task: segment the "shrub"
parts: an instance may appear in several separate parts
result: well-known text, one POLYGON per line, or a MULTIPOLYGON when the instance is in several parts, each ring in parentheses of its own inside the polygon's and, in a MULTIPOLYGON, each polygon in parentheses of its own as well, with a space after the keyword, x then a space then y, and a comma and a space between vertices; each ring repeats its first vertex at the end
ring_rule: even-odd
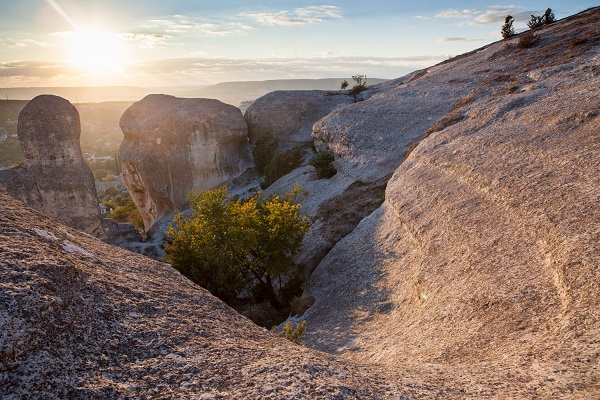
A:
POLYGON ((274 326, 271 331, 275 334, 292 342, 298 344, 300 340, 306 329, 306 321, 299 322, 294 328, 292 322, 288 321, 284 326, 282 332, 277 333, 277 326, 274 326))
POLYGON ((122 223, 125 222, 129 223, 137 227, 142 229, 144 228, 143 221, 142 217, 134 202, 130 200, 123 205, 117 206, 113 211, 108 217, 122 223))
POLYGON ((235 303, 239 294, 254 280, 262 286, 266 297, 274 308, 279 309, 283 307, 279 300, 271 278, 286 272, 293 264, 293 258, 299 250, 304 236, 310 226, 310 219, 301 215, 299 210, 300 206, 296 201, 297 197, 304 192, 297 186, 292 191, 284 196, 271 196, 266 199, 259 193, 245 200, 237 200, 226 194, 227 187, 203 192, 190 191, 188 198, 192 211, 191 218, 187 219, 180 214, 174 220, 174 224, 168 228, 170 239, 166 246, 168 262, 183 274, 229 304, 235 303))
POLYGON ((505 21, 503 26, 502 24, 501 32, 503 39, 507 39, 515 35, 515 30, 513 26, 514 18, 513 16, 509 15, 505 18, 505 21))
POLYGON ((96 181, 100 181, 106 177, 110 173, 105 169, 99 169, 93 172, 96 181))
POLYGON ((335 159, 333 153, 325 151, 312 158, 308 163, 316 169, 318 178, 321 179, 325 178, 326 179, 333 177, 337 172, 334 164, 333 163, 335 159))
POLYGON ((366 87, 367 79, 366 75, 355 75, 351 78, 357 83, 353 87, 350 92, 350 94, 355 95, 356 95, 363 91, 366 87))
POLYGON ((546 24, 550 24, 556 22, 555 14, 553 12, 551 8, 547 8, 546 12, 545 10, 544 19, 546 24))
POLYGON ((527 26, 531 29, 536 29, 544 25, 552 23, 556 21, 555 16, 551 8, 548 8, 542 16, 537 16, 531 15, 531 18, 529 22, 527 22, 527 26))
POLYGON ((270 163, 275 153, 275 151, 280 141, 273 135, 269 133, 266 133, 259 136, 256 141, 255 146, 253 150, 253 156, 255 164, 259 172, 262 173, 264 172, 264 168, 270 163))
POLYGON ((345 90, 348 87, 349 83, 345 80, 344 79, 341 83, 340 88, 341 90, 345 90))
POLYGON ((440 131, 448 127, 461 121, 465 117, 461 114, 452 112, 443 116, 436 121, 424 134, 421 139, 425 139, 432 133, 440 131))
POLYGON ((260 186, 263 190, 267 188, 281 177, 291 172, 302 164, 302 162, 304 155, 304 148, 298 147, 286 152, 275 155, 263 169, 264 175, 264 179, 261 181, 260 186))
POLYGON ((536 36, 533 32, 530 31, 525 33, 520 36, 518 41, 517 46, 520 49, 525 49, 533 46, 537 41, 538 40, 536 36))
POLYGON ((469 95, 461 98, 457 100, 456 101, 453 105, 450 111, 455 111, 471 103, 475 97, 475 94, 471 94, 469 95))

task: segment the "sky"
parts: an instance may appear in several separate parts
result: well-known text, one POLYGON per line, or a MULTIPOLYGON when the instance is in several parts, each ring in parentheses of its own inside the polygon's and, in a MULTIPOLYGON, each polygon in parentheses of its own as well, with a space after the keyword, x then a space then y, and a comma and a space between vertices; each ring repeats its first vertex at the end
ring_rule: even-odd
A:
POLYGON ((375 78, 395 78, 501 39, 499 30, 507 14, 514 16, 517 30, 524 30, 531 14, 540 15, 550 6, 559 19, 598 5, 592 1, 577 0, 545 2, 537 1, 518 1, 502 4, 494 1, 364 0, 263 1, 233 0, 0 0, 0 87, 73 86, 101 86, 122 85, 148 87, 199 86, 228 81, 251 81, 273 79, 318 78, 337 78, 360 74, 375 78))

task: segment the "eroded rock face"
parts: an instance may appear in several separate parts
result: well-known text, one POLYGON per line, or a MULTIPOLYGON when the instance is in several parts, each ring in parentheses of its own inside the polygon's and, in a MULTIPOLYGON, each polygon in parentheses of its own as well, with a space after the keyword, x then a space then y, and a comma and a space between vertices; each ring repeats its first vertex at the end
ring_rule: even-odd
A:
POLYGON ((80 123, 78 111, 71 103, 61 97, 50 95, 41 95, 30 101, 20 113, 18 124, 18 135, 24 155, 24 164, 16 169, 0 171, 0 182, 12 196, 62 223, 98 237, 104 236, 101 226, 101 220, 93 174, 83 159, 80 146, 80 123))
MULTIPOLYGON (((490 397, 567 396, 592 399, 600 394, 597 386, 600 327, 597 314, 600 304, 600 111, 600 76, 597 65, 600 54, 600 7, 544 28, 544 40, 531 49, 515 54, 516 39, 493 44, 464 57, 430 68, 427 74, 373 98, 378 110, 409 100, 417 88, 434 92, 450 84, 478 85, 481 90, 468 100, 464 99, 457 110, 464 117, 422 141, 388 182, 385 203, 335 246, 314 271, 304 295, 317 299, 303 317, 307 320, 306 344, 362 362, 376 362, 416 370, 425 364, 436 365, 438 376, 467 376, 501 392, 490 397), (558 49, 571 52, 571 56, 559 57, 558 49)), ((336 139, 340 148, 351 148, 336 139)), ((361 172, 349 162, 348 169, 361 172)), ((382 158, 394 155, 384 151, 382 158)), ((359 106, 367 107, 371 99, 359 106)))
POLYGON ((206 291, 188 280, 169 265, 105 244, 45 218, 9 196, 0 189, 0 352, 0 386, 6 398, 83 399, 111 398, 204 398, 208 395, 233 399, 288 398, 396 399, 405 396, 442 391, 418 383, 408 390, 386 381, 380 369, 358 366, 289 342, 252 323, 206 291))
POLYGON ((133 105, 123 114, 120 123, 124 136, 120 149, 123 173, 123 182, 142 215, 146 229, 150 228, 156 220, 187 208, 186 196, 190 189, 204 190, 217 187, 238 176, 252 165, 246 124, 239 109, 213 99, 187 99, 164 95, 150 95, 133 105))
POLYGON ((336 109, 355 102, 354 98, 345 92, 311 90, 299 91, 275 91, 259 98, 246 110, 245 116, 250 133, 250 137, 253 142, 263 134, 271 134, 279 140, 279 148, 284 150, 312 141, 311 135, 313 124, 336 109))

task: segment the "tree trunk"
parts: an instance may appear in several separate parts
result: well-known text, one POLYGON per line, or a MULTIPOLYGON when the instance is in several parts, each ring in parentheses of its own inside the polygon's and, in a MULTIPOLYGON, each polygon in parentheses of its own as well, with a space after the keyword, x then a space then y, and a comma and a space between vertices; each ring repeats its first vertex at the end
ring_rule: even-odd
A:
POLYGON ((259 281, 265 290, 266 296, 270 303, 275 309, 279 310, 283 308, 283 306, 278 300, 275 292, 273 287, 271 277, 269 273, 264 274, 265 279, 263 280, 260 274, 252 268, 252 271, 253 274, 259 281))

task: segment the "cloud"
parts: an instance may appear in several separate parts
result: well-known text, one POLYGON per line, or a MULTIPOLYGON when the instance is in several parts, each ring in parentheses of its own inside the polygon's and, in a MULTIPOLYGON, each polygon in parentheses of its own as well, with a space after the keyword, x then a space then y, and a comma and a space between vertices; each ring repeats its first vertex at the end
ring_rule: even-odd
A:
POLYGON ((258 12, 254 12, 239 14, 239 16, 245 17, 255 21, 263 25, 279 25, 283 26, 296 25, 303 25, 315 23, 325 22, 330 20, 342 18, 342 12, 337 6, 322 5, 324 6, 311 6, 289 10, 258 12))
POLYGON ((0 63, 0 77, 16 77, 39 78, 51 78, 62 74, 74 72, 72 68, 62 63, 39 61, 20 61, 14 62, 0 63))
MULTIPOLYGON (((382 77, 393 78, 402 76, 410 72, 445 60, 448 56, 385 57, 335 56, 322 57, 274 57, 259 59, 237 59, 198 57, 182 58, 172 58, 141 62, 124 66, 125 75, 112 77, 109 84, 116 85, 122 84, 144 86, 188 85, 192 82, 214 83, 228 81, 238 81, 296 78, 315 78, 349 76, 359 73, 372 77, 382 77)), ((21 85, 44 86, 80 85, 85 86, 97 82, 86 72, 62 63, 35 61, 0 63, 0 85, 9 86, 21 85)))
POLYGON ((485 39, 478 38, 474 38, 454 37, 445 37, 441 38, 437 38, 437 42, 445 43, 448 42, 469 42, 482 41, 485 39))
POLYGON ((21 38, 23 39, 11 38, 0 39, 0 44, 7 47, 12 48, 19 48, 35 46, 36 47, 48 47, 53 46, 45 41, 40 41, 31 39, 27 39, 21 38))
POLYGON ((253 27, 241 21, 213 21, 202 18, 193 18, 180 15, 176 15, 168 19, 156 19, 144 21, 140 24, 140 28, 146 30, 157 31, 171 34, 192 33, 203 34, 209 36, 225 36, 241 34, 249 30, 253 29, 253 27))
POLYGON ((170 36, 169 35, 149 33, 124 33, 120 35, 122 36, 123 42, 127 44, 136 45, 141 48, 145 48, 149 49, 153 48, 162 47, 166 45, 166 41, 170 36))
POLYGON ((461 11, 459 10, 454 9, 450 9, 437 14, 436 15, 437 18, 454 18, 452 19, 461 18, 470 18, 475 15, 482 13, 482 10, 472 9, 466 9, 461 11))
POLYGON ((461 23, 471 26, 479 26, 495 24, 502 24, 507 15, 512 15, 516 21, 524 22, 529 20, 531 14, 539 14, 542 12, 536 11, 532 11, 518 10, 516 6, 493 6, 486 10, 472 9, 458 10, 454 9, 450 9, 437 14, 436 15, 437 18, 468 20, 468 21, 461 23))

